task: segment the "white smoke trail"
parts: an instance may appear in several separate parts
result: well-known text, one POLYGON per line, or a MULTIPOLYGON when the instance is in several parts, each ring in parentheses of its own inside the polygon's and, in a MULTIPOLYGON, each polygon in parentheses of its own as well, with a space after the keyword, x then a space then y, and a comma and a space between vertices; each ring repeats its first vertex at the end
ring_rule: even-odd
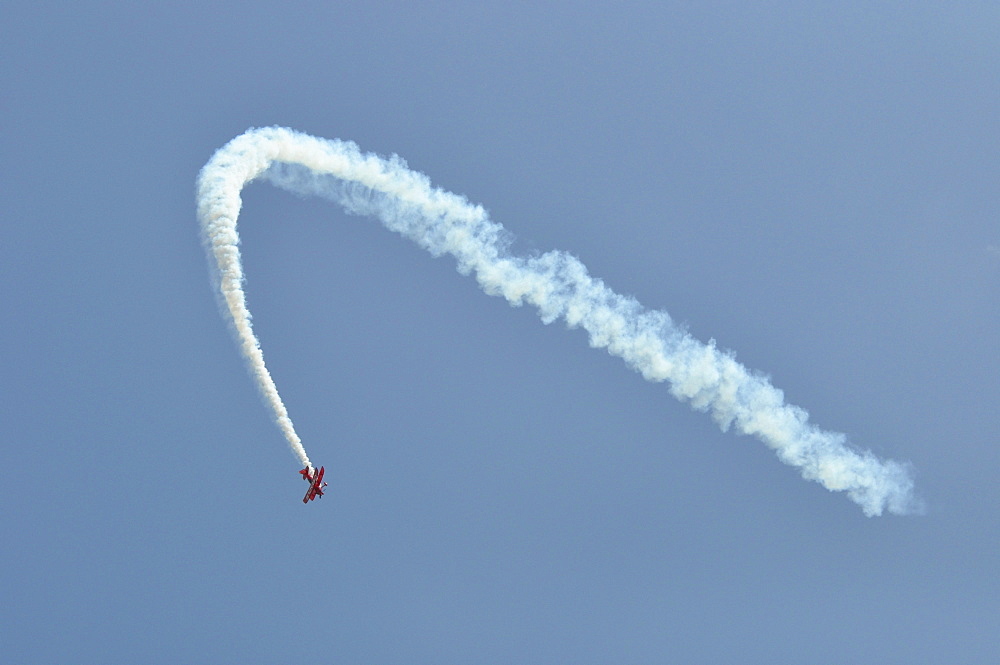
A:
POLYGON ((851 447, 843 434, 824 431, 809 423, 805 410, 784 403, 784 394, 711 343, 703 344, 673 324, 667 312, 646 310, 635 299, 614 293, 576 258, 559 250, 525 258, 509 255, 503 227, 489 219, 484 209, 457 195, 432 187, 426 175, 411 171, 398 155, 387 159, 361 152, 354 143, 317 138, 288 129, 274 127, 250 130, 222 147, 202 169, 198 183, 198 211, 207 248, 218 265, 220 289, 235 325, 242 351, 290 446, 304 465, 311 465, 263 361, 259 344, 253 333, 242 287, 243 276, 236 229, 242 187, 259 176, 291 192, 324 196, 340 203, 349 213, 378 217, 387 228, 406 236, 436 256, 447 253, 455 256, 461 274, 473 273, 487 295, 502 295, 514 307, 526 302, 537 307, 545 324, 562 317, 570 327, 580 326, 589 333, 591 347, 604 347, 652 382, 667 382, 674 397, 710 413, 721 428, 755 436, 775 450, 782 462, 799 468, 804 478, 818 482, 831 491, 844 491, 869 517, 887 511, 903 515, 921 510, 907 466, 851 447))

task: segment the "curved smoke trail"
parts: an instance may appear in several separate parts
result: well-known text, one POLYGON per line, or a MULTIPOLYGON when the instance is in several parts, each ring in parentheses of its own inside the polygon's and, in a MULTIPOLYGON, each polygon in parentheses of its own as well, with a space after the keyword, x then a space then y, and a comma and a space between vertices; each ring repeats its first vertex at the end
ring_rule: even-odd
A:
POLYGON ((570 327, 582 326, 589 334, 591 345, 618 356, 648 380, 668 383, 672 395, 699 410, 710 412, 720 427, 755 436, 774 450, 782 462, 799 468, 803 477, 818 482, 831 491, 843 491, 870 516, 887 511, 903 515, 920 509, 906 465, 851 448, 843 434, 824 431, 809 423, 805 410, 785 403, 783 393, 712 344, 701 343, 673 324, 666 312, 645 310, 635 299, 617 294, 591 275, 578 259, 559 250, 525 258, 509 255, 503 227, 489 219, 484 209, 460 196, 432 187, 427 176, 411 171, 398 155, 387 159, 361 152, 354 143, 317 138, 281 127, 249 130, 220 149, 203 168, 198 179, 198 212, 207 249, 217 263, 219 288, 235 326, 241 350, 290 447, 304 465, 312 466, 264 363, 246 304, 236 226, 243 185, 259 177, 292 192, 322 196, 338 202, 350 213, 378 217, 386 227, 409 238, 434 255, 452 254, 462 274, 473 274, 486 294, 504 296, 511 305, 533 304, 546 324, 562 317, 570 327))

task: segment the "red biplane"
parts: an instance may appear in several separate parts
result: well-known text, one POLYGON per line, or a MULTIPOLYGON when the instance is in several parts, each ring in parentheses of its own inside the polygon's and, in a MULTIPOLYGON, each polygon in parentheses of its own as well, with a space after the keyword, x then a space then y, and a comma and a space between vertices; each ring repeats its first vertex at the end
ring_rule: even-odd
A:
POLYGON ((324 495, 323 489, 329 484, 323 482, 325 467, 320 467, 317 472, 313 467, 310 466, 303 469, 299 472, 307 482, 310 482, 310 486, 303 499, 303 503, 306 503, 324 495))

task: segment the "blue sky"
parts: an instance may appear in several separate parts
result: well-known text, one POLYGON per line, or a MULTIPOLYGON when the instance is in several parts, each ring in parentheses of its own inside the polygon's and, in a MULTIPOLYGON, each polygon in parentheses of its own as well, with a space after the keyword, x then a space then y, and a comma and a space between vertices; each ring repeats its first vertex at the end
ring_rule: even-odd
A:
POLYGON ((998 483, 1000 280, 998 10, 992 3, 801 3, 633 4, 612 10, 578 4, 330 3, 122 5, 13 2, 0 9, 4 239, 0 243, 3 421, 0 649, 18 663, 266 663, 304 657, 357 663, 640 662, 990 663, 1000 655, 998 483), (194 213, 194 177, 213 151, 249 127, 273 124, 356 141, 364 150, 399 154, 436 184, 481 204, 517 237, 515 252, 569 250, 612 287, 670 315, 764 373, 818 424, 881 456, 912 462, 926 516, 867 518, 847 499, 803 480, 756 440, 727 433, 564 327, 485 295, 446 258, 436 259, 374 222, 256 183, 246 189, 240 221, 250 307, 271 370, 313 461, 326 465, 330 494, 305 508, 296 463, 255 392, 213 299, 194 213))

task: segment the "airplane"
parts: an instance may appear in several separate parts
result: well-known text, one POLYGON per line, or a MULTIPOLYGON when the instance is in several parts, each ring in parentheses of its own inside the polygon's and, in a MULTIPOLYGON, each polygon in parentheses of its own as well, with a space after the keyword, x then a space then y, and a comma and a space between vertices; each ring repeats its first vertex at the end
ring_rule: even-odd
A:
POLYGON ((322 467, 314 474, 315 469, 310 466, 299 471, 305 481, 310 482, 310 486, 303 499, 303 504, 308 502, 324 495, 323 488, 329 484, 323 481, 325 467, 322 467))

